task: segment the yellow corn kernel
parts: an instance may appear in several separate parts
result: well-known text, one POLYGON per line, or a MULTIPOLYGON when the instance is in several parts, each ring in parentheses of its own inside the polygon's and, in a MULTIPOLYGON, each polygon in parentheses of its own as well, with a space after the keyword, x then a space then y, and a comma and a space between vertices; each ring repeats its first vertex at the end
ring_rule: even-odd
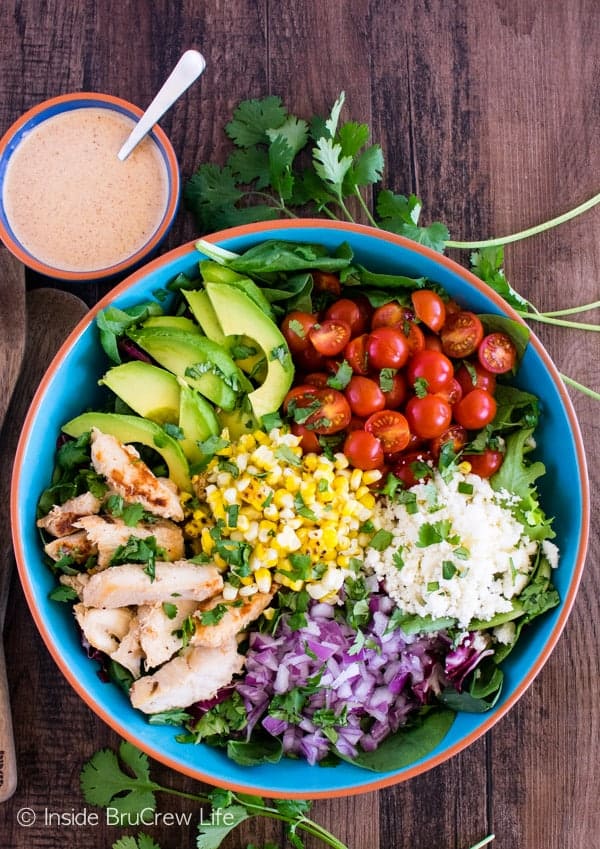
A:
POLYGON ((240 580, 243 586, 248 586, 253 585, 254 581, 253 577, 249 576, 244 577, 240 578, 240 580))
POLYGON ((269 435, 261 431, 254 431, 254 438, 256 442, 262 445, 267 445, 270 441, 269 435))
POLYGON ((204 528, 201 533, 201 539, 202 549, 204 553, 209 554, 211 553, 214 547, 214 541, 211 536, 208 528, 204 528))
POLYGON ((270 571, 266 568, 260 568, 254 573, 255 581, 259 591, 262 593, 267 593, 270 591, 272 582, 272 576, 270 571))
POLYGON ((349 462, 346 456, 342 453, 338 453, 334 455, 335 459, 334 464, 336 469, 340 470, 347 469, 349 465, 349 462))
POLYGON ((302 580, 292 580, 284 574, 280 572, 275 572, 275 580, 280 584, 298 593, 303 587, 304 583, 302 580))
POLYGON ((370 485, 380 480, 382 476, 381 470, 376 469, 363 472, 362 480, 365 485, 370 485))
POLYGON ((212 556, 214 564, 218 569, 223 570, 227 568, 227 563, 219 553, 215 552, 212 556))
POLYGON ((360 499, 360 502, 365 509, 372 510, 375 506, 376 501, 373 494, 369 492, 360 499))
POLYGON ((286 475, 284 473, 284 485, 286 490, 290 493, 295 493, 299 491, 300 485, 298 478, 294 474, 286 475))
POLYGON ((350 558, 346 555, 341 554, 337 556, 336 564, 341 568, 348 568, 350 565, 350 558))
POLYGON ((245 533, 249 530, 250 526, 250 521, 248 517, 244 513, 240 512, 238 515, 237 524, 237 529, 243 533, 245 533))
POLYGON ((273 502, 278 509, 286 508, 291 509, 294 505, 294 501, 293 497, 290 492, 285 489, 278 489, 275 493, 273 498, 273 502))
POLYGON ((267 621, 271 621, 274 618, 275 614, 275 609, 272 607, 268 607, 263 611, 263 615, 267 621))
POLYGON ((338 475, 333 482, 332 486, 334 491, 337 495, 346 495, 349 491, 349 481, 345 476, 338 475))
POLYGON ((318 458, 316 454, 311 453, 305 455, 303 461, 304 466, 307 470, 312 471, 316 471, 318 463, 318 458))
POLYGON ((366 495, 370 493, 370 492, 369 488, 365 486, 362 486, 357 489, 355 496, 358 500, 360 500, 366 495))
POLYGON ((471 463, 470 464, 467 460, 463 461, 458 465, 458 469, 461 473, 465 474, 469 474, 471 472, 472 468, 471 463))
POLYGON ((334 549, 338 541, 338 537, 337 530, 333 527, 327 526, 323 528, 322 537, 322 541, 324 546, 328 549, 334 549))
POLYGON ((361 485, 363 476, 363 473, 360 469, 356 468, 352 472, 350 478, 350 489, 354 491, 358 490, 361 485))
POLYGON ((250 585, 244 586, 240 588, 239 593, 240 597, 250 597, 258 592, 258 588, 256 584, 252 584, 250 585))

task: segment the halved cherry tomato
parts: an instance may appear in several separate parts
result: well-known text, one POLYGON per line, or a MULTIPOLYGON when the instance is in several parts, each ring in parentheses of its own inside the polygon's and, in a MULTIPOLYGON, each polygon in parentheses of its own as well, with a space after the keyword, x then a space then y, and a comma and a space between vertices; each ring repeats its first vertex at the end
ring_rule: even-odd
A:
POLYGON ((369 334, 367 342, 368 364, 376 369, 391 368, 401 368, 407 362, 410 352, 406 336, 400 331, 394 328, 385 326, 377 328, 369 334))
POLYGON ((350 406, 342 393, 331 388, 319 388, 306 384, 292 388, 287 394, 283 403, 284 414, 293 416, 296 422, 303 425, 308 429, 320 435, 333 434, 345 429, 349 423, 351 418, 350 406))
POLYGON ((312 275, 314 288, 316 292, 328 292, 338 297, 341 293, 341 285, 339 276, 333 273, 316 270, 313 270, 312 275))
POLYGON ((417 318, 425 324, 430 329, 436 333, 440 331, 443 326, 446 319, 446 307, 441 297, 431 290, 425 289, 419 289, 412 293, 411 298, 412 302, 417 318))
POLYGON ((433 439, 443 433, 449 427, 452 417, 452 407, 437 395, 428 394, 423 397, 414 397, 410 399, 405 408, 405 413, 411 432, 426 439, 433 439))
POLYGON ((317 320, 315 315, 300 311, 292 311, 285 316, 281 325, 281 330, 292 354, 299 353, 305 350, 310 345, 309 338, 309 332, 315 324, 317 320))
POLYGON ((425 335, 419 326, 413 322, 408 322, 408 331, 407 340, 411 356, 416 353, 425 349, 426 345, 425 335))
POLYGON ((442 350, 448 357, 461 358, 468 357, 476 351, 484 335, 483 325, 477 315, 468 311, 459 311, 448 316, 440 334, 442 343, 442 350))
MULTIPOLYGON (((387 409, 397 409, 404 403, 408 396, 409 392, 408 385, 404 374, 400 372, 396 372, 392 378, 392 387, 388 390, 382 390, 385 398, 385 405, 387 409)), ((380 385, 381 387, 381 378, 380 385)))
POLYGON ((351 340, 347 345, 344 351, 344 357, 351 367, 355 374, 364 375, 368 374, 368 359, 367 346, 368 334, 363 334, 351 340))
POLYGON ((452 425, 439 436, 432 440, 430 446, 433 457, 438 460, 442 447, 446 444, 451 443, 455 454, 467 443, 468 436, 466 431, 461 425, 452 425))
POLYGON ((462 387, 456 378, 453 378, 445 387, 436 393, 452 406, 460 401, 463 395, 462 387))
POLYGON ((501 332, 496 332, 485 336, 478 349, 478 357, 483 367, 489 371, 496 374, 506 373, 514 367, 517 356, 517 352, 514 344, 510 338, 505 334, 501 332))
POLYGON ((385 454, 394 454, 405 449, 410 441, 410 432, 408 423, 404 415, 396 411, 384 409, 369 416, 365 424, 365 430, 372 434, 380 440, 385 454))
POLYGON ((427 385, 427 391, 433 394, 439 392, 448 386, 453 378, 454 368, 450 360, 441 352, 425 349, 416 353, 410 358, 407 368, 407 377, 410 385, 414 385, 417 380, 424 380, 427 385))
POLYGON ((346 321, 327 319, 325 321, 315 324, 309 332, 309 338, 317 352, 327 357, 331 357, 341 353, 349 341, 351 336, 351 331, 350 326, 346 321))
POLYGON ((343 452, 352 466, 364 470, 369 470, 381 468, 384 463, 384 452, 380 440, 365 430, 354 430, 348 434, 344 443, 343 452))
POLYGON ((406 322, 414 319, 414 314, 409 310, 402 306, 397 301, 391 301, 375 309, 371 321, 371 329, 376 329, 383 326, 392 327, 396 329, 403 330, 406 322))
POLYGON ((300 437, 300 446, 304 453, 312 453, 321 454, 323 449, 319 442, 318 438, 315 432, 307 428, 306 426, 293 422, 291 426, 292 433, 300 437))
POLYGON ((329 375, 324 372, 314 372, 307 375, 303 378, 304 383, 313 386, 320 388, 326 388, 329 375))
POLYGON ((342 298, 329 306, 325 313, 325 320, 342 321, 348 324, 351 330, 351 336, 359 335, 365 331, 367 323, 363 313, 356 302, 347 298, 342 298))
POLYGON ((461 365, 456 372, 455 376, 462 388, 463 396, 466 395, 474 389, 478 388, 486 390, 493 394, 495 389, 496 383, 495 375, 490 372, 482 366, 479 362, 474 361, 461 365))
POLYGON ((475 388, 470 392, 454 406, 453 411, 454 418, 456 422, 464 427, 468 430, 477 430, 483 428, 492 421, 496 413, 497 405, 493 396, 485 390, 475 388))
POLYGON ((504 459, 504 453, 490 449, 485 449, 482 454, 463 455, 463 459, 471 464, 471 471, 480 477, 485 478, 489 478, 498 471, 502 464, 504 459))
POLYGON ((406 452, 397 459, 391 469, 392 474, 396 477, 400 479, 406 488, 414 486, 420 481, 429 479, 432 474, 432 470, 429 464, 433 462, 433 458, 430 452, 426 451, 411 451, 406 452))
POLYGON ((353 376, 350 380, 344 391, 347 400, 350 406, 351 412, 360 417, 366 417, 377 411, 385 408, 385 397, 377 382, 369 378, 361 376, 353 376))

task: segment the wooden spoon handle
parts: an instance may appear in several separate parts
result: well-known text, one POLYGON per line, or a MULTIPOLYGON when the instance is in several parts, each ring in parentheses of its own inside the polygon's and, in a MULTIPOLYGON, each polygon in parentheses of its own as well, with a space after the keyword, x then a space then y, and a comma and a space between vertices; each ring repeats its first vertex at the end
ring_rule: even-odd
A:
POLYGON ((0 640, 0 803, 5 801, 13 795, 17 784, 17 769, 15 747, 10 706, 3 640, 0 640))

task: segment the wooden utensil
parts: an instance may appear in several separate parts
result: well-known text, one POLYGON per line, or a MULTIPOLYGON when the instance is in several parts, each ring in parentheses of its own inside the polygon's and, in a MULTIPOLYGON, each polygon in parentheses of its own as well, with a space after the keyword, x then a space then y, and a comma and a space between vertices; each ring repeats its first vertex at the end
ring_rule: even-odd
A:
MULTIPOLYGON (((14 455, 24 419, 33 395, 52 358, 73 327, 85 314, 88 308, 82 300, 68 293, 52 289, 39 289, 29 292, 26 297, 23 283, 21 332, 25 343, 22 368, 9 408, 6 395, 14 385, 18 372, 14 350, 5 352, 16 371, 12 384, 7 385, 6 373, 3 377, 0 401, 0 410, 7 413, 1 436, 2 453, 0 457, 0 503, 5 506, 0 512, 0 633, 3 626, 13 562, 9 512, 10 480, 14 455), (27 315, 26 333, 25 328, 25 304, 27 315)), ((17 777, 16 760, 6 673, 3 643, 0 639, 0 802, 10 798, 16 787, 17 777)), ((4 351, 8 327, 0 330, 0 350, 4 351)), ((16 320, 16 313, 10 317, 13 324, 16 320)), ((3 288, 6 281, 0 281, 3 288)))

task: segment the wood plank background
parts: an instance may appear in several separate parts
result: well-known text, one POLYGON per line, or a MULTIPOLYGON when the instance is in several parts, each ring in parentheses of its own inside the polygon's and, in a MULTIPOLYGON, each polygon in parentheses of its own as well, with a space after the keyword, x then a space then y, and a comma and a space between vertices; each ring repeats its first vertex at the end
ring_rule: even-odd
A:
MULTIPOLYGON (((506 234, 551 218, 594 195, 600 188, 600 7, 597 0, 402 0, 77 0, 5 0, 0 5, 0 132, 28 108, 51 95, 78 90, 106 91, 146 106, 184 49, 195 46, 207 56, 207 69, 201 80, 160 123, 173 141, 185 180, 201 161, 223 162, 229 149, 222 128, 240 99, 278 93, 297 114, 326 113, 341 90, 347 92, 347 116, 370 124, 386 155, 386 186, 398 192, 416 192, 423 200, 426 220, 445 220, 456 239, 506 234)), ((429 773, 380 793, 314 804, 314 816, 354 849, 464 849, 493 830, 496 849, 585 849, 600 846, 600 667, 598 506, 600 434, 597 403, 575 392, 573 396, 587 448, 592 484, 594 520, 588 565, 572 616, 557 647, 538 679, 507 717, 468 750, 429 773)), ((115 828, 19 827, 15 815, 22 806, 59 811, 82 810, 77 778, 82 764, 98 747, 117 744, 116 736, 80 702, 59 674, 35 630, 15 578, 5 630, 21 778, 15 797, 0 808, 0 846, 33 849, 70 846, 105 849, 120 835, 115 828)), ((600 208, 575 221, 507 249, 506 270, 515 287, 541 309, 556 309, 600 298, 600 208)), ((600 390, 599 337, 560 328, 541 328, 539 335, 561 369, 577 379, 600 390)), ((227 849, 283 839, 279 827, 253 822, 226 842, 227 849)), ((163 826, 151 830, 164 849, 194 846, 194 831, 163 826)), ((195 224, 183 209, 163 250, 196 236, 195 224)), ((155 765, 156 780, 192 792, 193 782, 155 765)), ((80 285, 76 291, 92 305, 108 286, 80 285)), ((195 811, 192 804, 163 798, 163 811, 195 811)), ((30 287, 46 282, 30 277, 30 287)))

